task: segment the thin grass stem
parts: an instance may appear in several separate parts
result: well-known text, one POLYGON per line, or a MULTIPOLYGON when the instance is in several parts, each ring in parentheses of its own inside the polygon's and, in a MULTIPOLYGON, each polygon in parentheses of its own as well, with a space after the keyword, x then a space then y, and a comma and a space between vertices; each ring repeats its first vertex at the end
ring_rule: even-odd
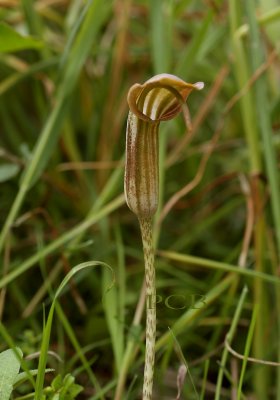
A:
POLYGON ((242 391, 242 387, 244 379, 245 372, 247 364, 249 352, 250 350, 253 337, 254 328, 256 323, 257 316, 259 309, 259 305, 255 304, 252 317, 246 342, 245 347, 244 357, 239 381, 238 389, 237 400, 241 400, 242 391))
MULTIPOLYGON (((232 322, 230 329, 227 335, 227 340, 230 344, 233 339, 236 329, 245 300, 246 296, 248 292, 248 288, 245 286, 241 294, 232 322)), ((217 382, 215 396, 215 400, 219 400, 220 398, 224 371, 228 356, 228 349, 225 347, 222 355, 219 372, 217 382)))

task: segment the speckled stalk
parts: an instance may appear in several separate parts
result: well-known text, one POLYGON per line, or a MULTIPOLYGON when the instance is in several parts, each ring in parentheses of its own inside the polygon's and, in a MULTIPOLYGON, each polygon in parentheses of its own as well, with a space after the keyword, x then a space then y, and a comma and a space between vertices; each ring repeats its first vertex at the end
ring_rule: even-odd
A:
POLYGON ((144 372, 143 393, 143 400, 151 400, 152 398, 154 368, 155 352, 156 328, 156 292, 155 277, 154 254, 152 231, 152 222, 151 218, 139 218, 139 222, 141 230, 142 239, 144 256, 145 268, 146 294, 146 341, 145 364, 144 372))

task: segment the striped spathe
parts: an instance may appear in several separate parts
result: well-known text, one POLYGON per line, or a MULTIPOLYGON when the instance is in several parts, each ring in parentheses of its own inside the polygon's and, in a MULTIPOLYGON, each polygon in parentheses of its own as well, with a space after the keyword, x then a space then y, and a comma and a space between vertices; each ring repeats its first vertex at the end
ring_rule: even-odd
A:
POLYGON ((193 89, 199 90, 203 88, 204 84, 200 82, 193 84, 187 83, 174 75, 166 74, 161 74, 155 76, 147 81, 143 85, 137 84, 133 85, 130 89, 127 97, 130 110, 128 116, 126 132, 126 152, 125 175, 125 194, 127 203, 130 209, 140 218, 148 218, 154 215, 158 206, 159 176, 159 155, 158 136, 159 122, 174 118, 181 111, 181 107, 193 89))

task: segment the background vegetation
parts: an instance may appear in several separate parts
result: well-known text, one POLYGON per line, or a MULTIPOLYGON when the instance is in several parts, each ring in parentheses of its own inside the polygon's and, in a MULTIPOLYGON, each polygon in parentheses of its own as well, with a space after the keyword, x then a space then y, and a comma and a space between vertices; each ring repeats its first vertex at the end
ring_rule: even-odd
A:
POLYGON ((157 252, 158 332, 154 399, 169 399, 183 399, 280 399, 280 299, 279 284, 280 224, 279 163, 280 123, 280 62, 279 58, 280 10, 277 0, 227 0, 117 0, 113 1, 49 0, 1 0, 0 47, 0 111, 1 251, 0 308, 1 350, 17 346, 23 350, 22 370, 40 369, 37 375, 16 386, 12 396, 20 399, 51 399, 140 399, 144 356, 144 331, 143 260, 139 230, 135 216, 128 209, 123 198, 123 163, 127 109, 126 95, 130 86, 163 72, 174 73, 188 82, 205 81, 205 90, 191 94, 188 101, 193 127, 189 133, 181 116, 160 126, 161 176, 160 208, 154 226, 157 252), (69 271, 72 279, 63 287, 57 302, 53 303, 54 294, 69 271), (247 356, 276 363, 272 365, 247 360, 247 356), (42 329, 51 308, 55 317, 42 329), (73 267, 89 261, 77 274, 73 267), (54 371, 45 374, 45 360, 54 371))

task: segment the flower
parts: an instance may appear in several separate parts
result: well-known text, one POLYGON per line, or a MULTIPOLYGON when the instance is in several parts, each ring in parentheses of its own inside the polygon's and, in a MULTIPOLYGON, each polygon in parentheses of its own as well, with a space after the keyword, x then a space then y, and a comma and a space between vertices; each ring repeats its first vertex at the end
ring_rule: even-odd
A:
POLYGON ((159 158, 158 133, 159 123, 174 118, 181 110, 183 104, 193 89, 200 90, 204 87, 204 83, 200 82, 193 84, 187 83, 174 75, 166 74, 159 74, 148 80, 143 85, 137 84, 133 85, 129 90, 127 99, 130 110, 128 116, 126 134, 125 191, 125 195, 128 206, 138 217, 144 219, 152 217, 156 211, 158 206, 159 166, 159 158))

